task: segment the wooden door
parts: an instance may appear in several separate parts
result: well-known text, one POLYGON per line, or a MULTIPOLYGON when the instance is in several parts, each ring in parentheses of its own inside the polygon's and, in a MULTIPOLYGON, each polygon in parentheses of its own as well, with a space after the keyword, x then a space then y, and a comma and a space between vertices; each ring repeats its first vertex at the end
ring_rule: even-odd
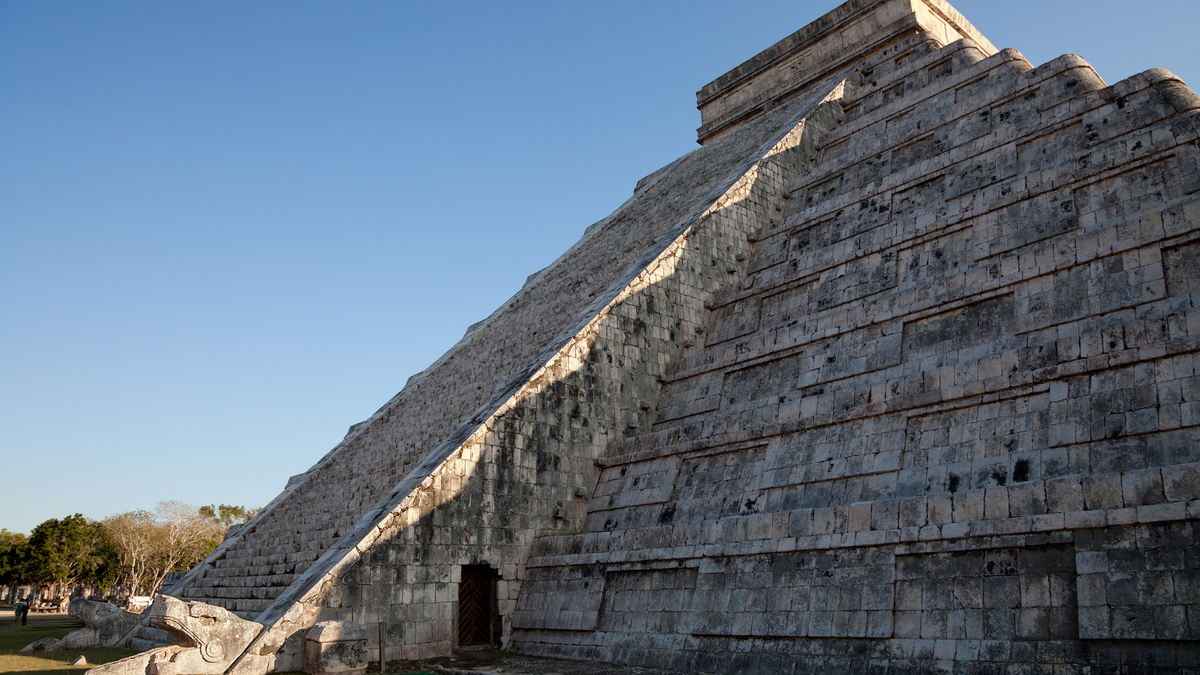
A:
POLYGON ((493 644, 492 630, 495 607, 496 572, 487 565, 464 565, 461 569, 458 597, 458 643, 460 647, 485 646, 493 644))

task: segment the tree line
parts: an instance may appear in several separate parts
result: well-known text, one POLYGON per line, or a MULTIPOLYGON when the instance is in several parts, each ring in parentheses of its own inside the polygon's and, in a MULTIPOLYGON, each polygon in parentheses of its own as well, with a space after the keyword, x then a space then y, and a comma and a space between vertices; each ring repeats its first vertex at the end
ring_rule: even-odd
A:
POLYGON ((38 525, 28 536, 0 528, 0 585, 33 585, 50 590, 53 597, 63 597, 79 585, 95 586, 105 595, 151 595, 159 590, 169 572, 187 570, 208 556, 221 542, 230 526, 248 521, 259 510, 225 504, 196 507, 174 501, 159 502, 154 512, 141 510, 122 513, 98 521, 76 514, 60 519, 50 519, 38 525))

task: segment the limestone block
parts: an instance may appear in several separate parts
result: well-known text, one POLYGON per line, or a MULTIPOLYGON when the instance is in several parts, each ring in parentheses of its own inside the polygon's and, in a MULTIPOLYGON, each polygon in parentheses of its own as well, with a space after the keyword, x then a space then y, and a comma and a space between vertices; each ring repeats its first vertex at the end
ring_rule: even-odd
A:
POLYGON ((1179 500, 1200 498, 1200 465, 1193 464, 1170 467, 1165 467, 1162 471, 1165 492, 1167 499, 1174 501, 1179 500))
POLYGON ((368 660, 367 651, 367 636, 365 627, 355 621, 326 621, 316 623, 307 632, 305 636, 304 652, 305 672, 315 675, 338 674, 360 675, 365 672, 368 660))
POLYGON ((84 623, 86 627, 68 633, 63 639, 64 649, 74 649, 116 646, 117 642, 141 621, 141 615, 127 611, 108 603, 79 599, 70 601, 68 613, 84 623))

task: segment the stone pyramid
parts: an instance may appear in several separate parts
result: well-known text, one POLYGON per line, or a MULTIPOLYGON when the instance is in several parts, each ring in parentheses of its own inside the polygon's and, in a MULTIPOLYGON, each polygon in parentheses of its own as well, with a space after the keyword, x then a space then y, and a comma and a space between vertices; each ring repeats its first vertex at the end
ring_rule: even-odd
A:
POLYGON ((1200 654, 1200 98, 1169 72, 1155 69, 1109 86, 1079 56, 1067 55, 1035 68, 1013 49, 999 51, 943 0, 851 0, 701 89, 700 148, 638 182, 633 196, 394 396, 168 593, 226 608, 265 627, 228 671, 249 674, 303 669, 303 632, 316 621, 346 619, 383 628, 387 658, 424 658, 479 643, 518 652, 729 673, 1116 672, 1133 665, 1160 672, 1196 672, 1200 654))

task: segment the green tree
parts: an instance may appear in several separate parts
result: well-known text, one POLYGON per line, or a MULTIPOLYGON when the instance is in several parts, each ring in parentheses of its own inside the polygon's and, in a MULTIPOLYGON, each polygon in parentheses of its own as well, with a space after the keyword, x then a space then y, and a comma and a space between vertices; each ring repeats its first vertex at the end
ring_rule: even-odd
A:
POLYGON ((202 506, 199 509, 199 515, 204 518, 212 519, 226 526, 245 523, 255 516, 262 509, 231 505, 222 504, 202 506))
POLYGON ((6 529, 0 529, 0 585, 8 585, 21 583, 24 570, 28 544, 27 537, 23 534, 10 532, 6 529))
POLYGON ((102 524, 88 520, 79 513, 62 519, 50 519, 35 527, 28 540, 24 580, 57 587, 57 592, 80 583, 94 583, 103 587, 109 585, 115 579, 119 566, 117 554, 102 524))

